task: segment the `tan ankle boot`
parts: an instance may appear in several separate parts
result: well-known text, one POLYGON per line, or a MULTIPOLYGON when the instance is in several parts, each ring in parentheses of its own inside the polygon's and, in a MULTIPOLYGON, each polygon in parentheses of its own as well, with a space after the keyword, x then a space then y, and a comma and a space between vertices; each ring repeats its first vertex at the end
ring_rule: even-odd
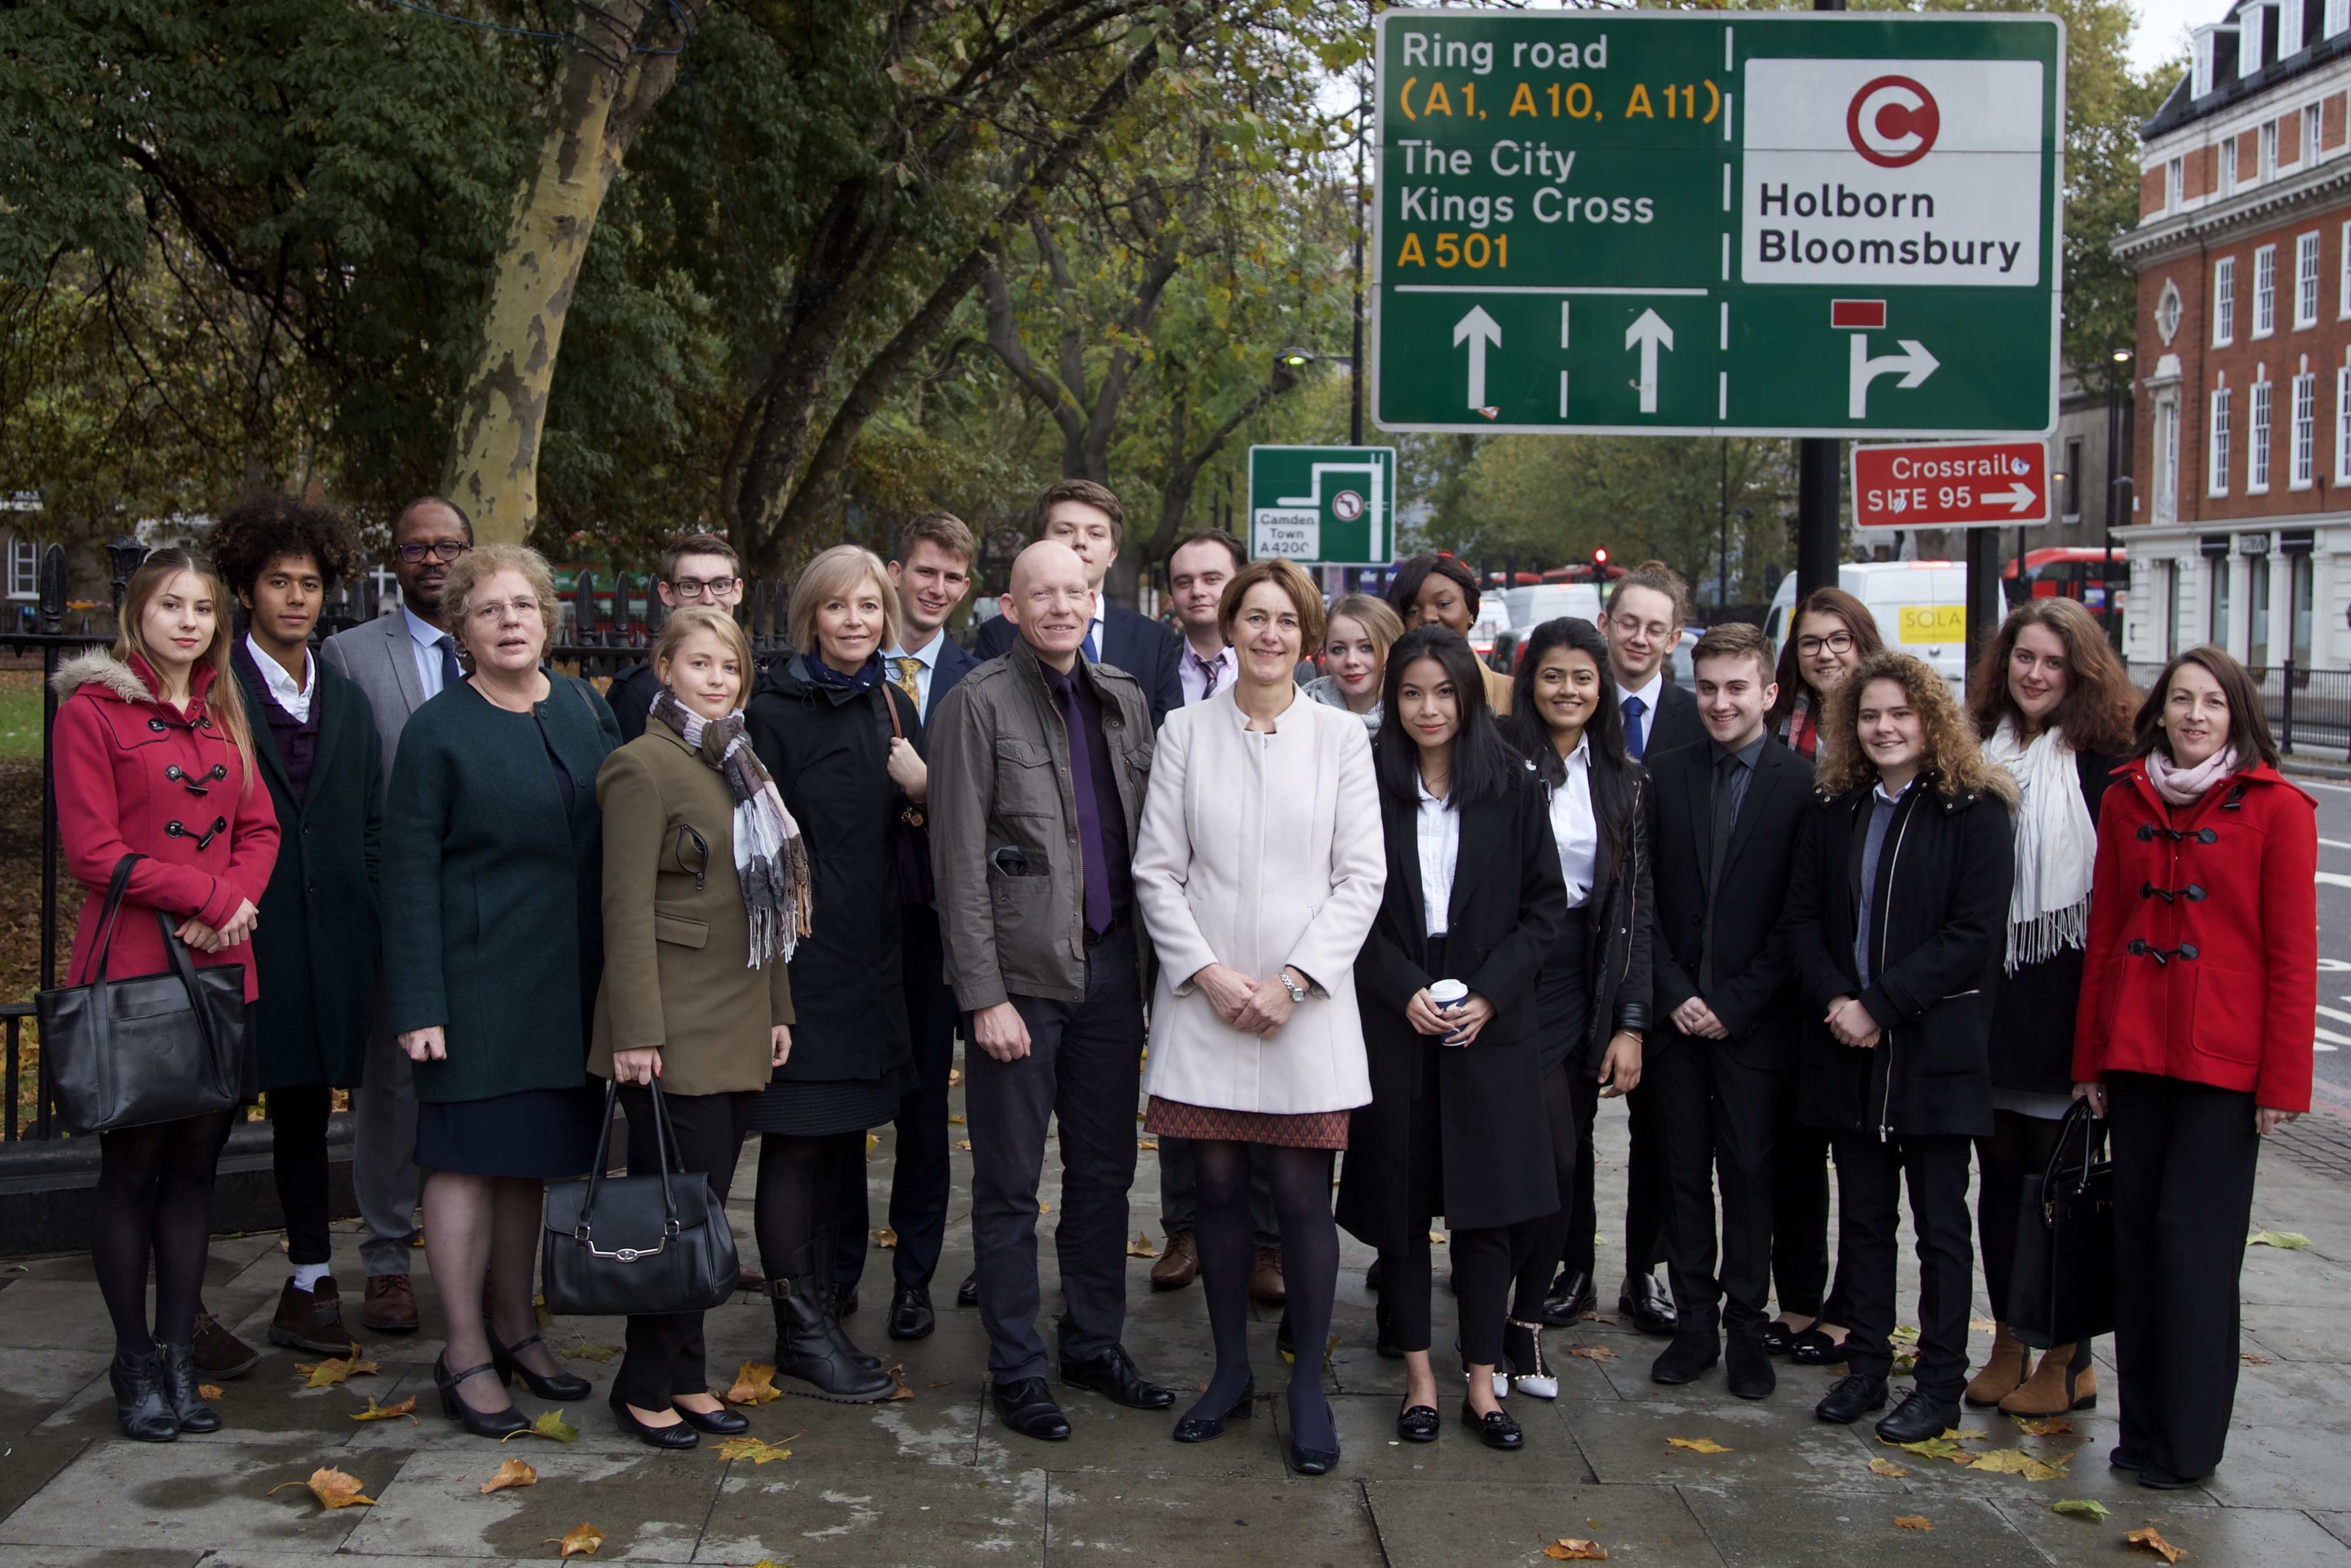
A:
POLYGON ((2052 1347, 2042 1357, 2031 1378, 1998 1402, 2000 1410, 2010 1415, 2047 1416, 2096 1406, 2095 1366, 2085 1359, 2079 1372, 2071 1370, 2076 1346, 2068 1344, 2052 1347))
POLYGON ((1999 1405, 2025 1381, 2029 1354, 2025 1345, 2010 1335, 2005 1323, 1995 1324, 1995 1342, 1989 1360, 1968 1385, 1964 1395, 1967 1404, 1983 1408, 1999 1405))

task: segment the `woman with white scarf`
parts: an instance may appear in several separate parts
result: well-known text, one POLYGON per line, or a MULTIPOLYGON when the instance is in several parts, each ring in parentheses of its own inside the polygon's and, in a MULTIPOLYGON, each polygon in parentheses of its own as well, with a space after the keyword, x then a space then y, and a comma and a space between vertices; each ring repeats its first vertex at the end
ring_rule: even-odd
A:
POLYGON ((1967 1403, 2023 1416, 2047 1416, 2095 1406, 2097 1391, 2089 1343, 2052 1347, 2030 1368, 2030 1352, 2009 1333, 2007 1305, 2024 1179, 2044 1169, 2071 1098, 2074 1014, 2083 979, 2100 800, 2128 748, 2137 692, 2093 615, 2073 599, 2027 599, 2010 614, 1976 668, 1969 708, 1988 760, 2006 767, 2022 791, 2014 822, 2015 864, 2002 981, 1996 1001, 1991 1045, 1995 1131, 1977 1143, 1980 1181, 1977 1218, 1983 1270, 1996 1325, 1992 1354, 1966 1388, 1967 1403))

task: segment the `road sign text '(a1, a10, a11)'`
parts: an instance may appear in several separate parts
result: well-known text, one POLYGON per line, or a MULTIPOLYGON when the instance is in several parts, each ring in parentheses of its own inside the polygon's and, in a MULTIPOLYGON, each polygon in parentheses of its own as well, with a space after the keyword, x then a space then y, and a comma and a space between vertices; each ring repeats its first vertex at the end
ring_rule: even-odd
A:
POLYGON ((1394 448, 1304 445, 1252 445, 1249 456, 1249 549, 1252 559, 1285 558, 1302 564, 1384 566, 1393 560, 1393 510, 1395 489, 1395 454, 1394 448))
POLYGON ((1861 528, 2011 527, 2045 524, 2051 517, 2046 449, 2041 441, 1854 445, 1852 458, 1854 521, 1861 528))
POLYGON ((2054 426, 2061 249, 2058 167, 2064 93, 2064 28, 2053 16, 2015 15, 1604 11, 1520 12, 1392 9, 1378 17, 1378 160, 1371 410, 1385 430, 1937 436, 2043 434, 2054 426))

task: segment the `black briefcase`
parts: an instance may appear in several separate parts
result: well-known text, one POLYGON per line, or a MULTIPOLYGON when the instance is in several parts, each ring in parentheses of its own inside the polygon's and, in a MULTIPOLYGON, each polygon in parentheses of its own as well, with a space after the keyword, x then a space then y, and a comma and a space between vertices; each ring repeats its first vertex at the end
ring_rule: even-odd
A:
POLYGON ((2113 1331, 2115 1324, 2115 1166, 2105 1155, 2105 1124, 2092 1116, 2087 1100, 2078 1100, 2068 1109, 2045 1172, 2024 1181, 2007 1319, 2008 1332, 2027 1346, 2042 1349, 2077 1343, 2113 1331), (2078 1143, 2078 1154, 2069 1156, 2068 1147, 2078 1143))
POLYGON ((549 1312, 559 1315, 652 1315, 705 1311, 724 1303, 738 1286, 738 1260, 720 1195, 713 1193, 706 1174, 671 1171, 677 1159, 674 1133, 657 1080, 650 1086, 661 1170, 657 1176, 606 1177, 617 1082, 608 1083, 603 1124, 589 1179, 551 1186, 546 1196, 541 1280, 549 1312))
POLYGON ((116 980, 106 973, 111 935, 137 853, 128 853, 115 867, 103 906, 92 978, 85 984, 39 992, 36 998, 45 1087, 68 1131, 79 1134, 164 1123, 228 1109, 236 1103, 246 1040, 245 967, 241 965, 195 966, 165 914, 153 911, 172 968, 161 974, 116 980))

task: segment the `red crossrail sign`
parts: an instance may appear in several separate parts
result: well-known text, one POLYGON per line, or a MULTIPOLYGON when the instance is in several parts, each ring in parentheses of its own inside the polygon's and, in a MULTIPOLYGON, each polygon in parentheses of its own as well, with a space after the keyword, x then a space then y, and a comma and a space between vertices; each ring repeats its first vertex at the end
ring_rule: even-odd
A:
POLYGON ((2005 527, 2044 524, 2050 520, 2049 476, 2045 445, 2038 440, 2011 442, 1855 444, 1851 461, 1855 526, 1864 528, 2005 527))

